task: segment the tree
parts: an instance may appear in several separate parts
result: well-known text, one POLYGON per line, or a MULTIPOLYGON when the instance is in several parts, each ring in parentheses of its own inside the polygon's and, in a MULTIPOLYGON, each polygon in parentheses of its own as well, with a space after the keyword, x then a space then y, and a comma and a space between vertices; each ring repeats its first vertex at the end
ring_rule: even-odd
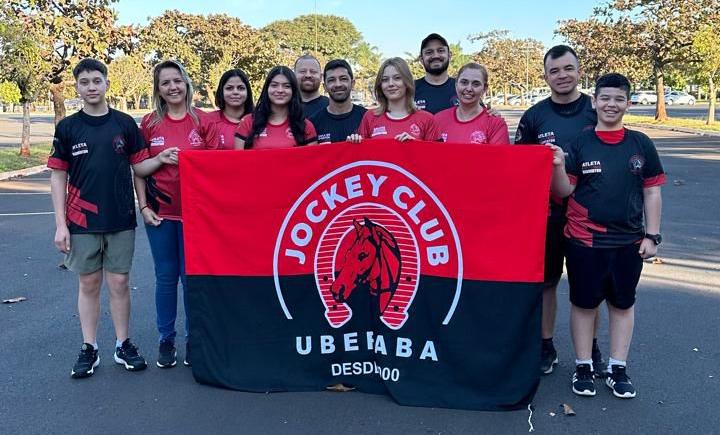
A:
POLYGON ((48 71, 42 69, 48 65, 42 59, 43 51, 33 38, 22 32, 18 24, 7 21, 0 25, 0 78, 14 83, 20 93, 19 101, 23 108, 23 119, 20 152, 21 156, 30 156, 30 105, 44 88, 41 79, 48 71))
POLYGON ((715 111, 717 91, 716 88, 716 79, 720 74, 720 30, 715 26, 708 25, 701 29, 695 36, 693 42, 693 46, 700 56, 699 72, 707 81, 709 89, 709 106, 706 124, 710 125, 715 123, 715 111))
POLYGON ((606 24, 613 26, 617 23, 626 22, 634 26, 637 37, 636 42, 628 49, 634 52, 636 56, 642 56, 649 60, 655 82, 657 101, 655 119, 661 121, 668 120, 664 98, 664 78, 667 68, 673 65, 699 61, 693 46, 695 32, 706 25, 718 25, 712 21, 717 18, 717 12, 720 7, 720 0, 611 0, 605 5, 595 10, 594 15, 604 20, 606 24))
POLYGON ((149 66, 139 54, 133 54, 131 55, 124 55, 115 59, 109 67, 108 76, 110 83, 110 87, 107 94, 108 98, 118 103, 119 110, 123 111, 127 111, 127 100, 133 100, 135 109, 139 108, 140 100, 142 96, 151 94, 152 90, 152 75, 149 66))
POLYGON ((331 15, 310 14, 299 16, 291 20, 274 21, 261 30, 267 34, 280 50, 292 53, 296 56, 306 53, 311 53, 321 58, 322 62, 336 58, 342 58, 347 60, 357 61, 357 54, 363 41, 362 35, 347 18, 331 15))
POLYGON ((0 103, 9 104, 15 104, 19 103, 21 98, 21 94, 19 88, 14 82, 10 81, 2 81, 0 84, 0 103))
POLYGON ((6 12, 22 24, 22 32, 29 38, 36 42, 41 51, 41 55, 38 61, 48 65, 42 68, 44 72, 41 80, 50 84, 56 123, 65 116, 64 96, 65 80, 69 66, 83 57, 95 57, 109 64, 117 51, 132 52, 132 40, 136 30, 130 26, 115 26, 116 14, 109 5, 117 0, 6 0, 6 12))
POLYGON ((487 33, 482 33, 470 36, 470 41, 478 41, 482 44, 481 48, 474 56, 475 60, 487 67, 489 75, 488 85, 490 91, 494 92, 498 89, 502 89, 506 105, 512 87, 519 89, 523 94, 535 87, 542 81, 544 47, 541 42, 531 38, 521 39, 510 38, 507 30, 495 30, 487 33))
POLYGON ((559 35, 577 52, 580 62, 583 76, 593 82, 600 76, 609 72, 615 72, 623 74, 633 83, 645 82, 651 75, 650 65, 645 56, 639 56, 636 50, 627 48, 639 46, 638 36, 641 30, 638 26, 626 19, 610 23, 604 22, 594 17, 587 20, 579 20, 573 19, 559 22, 559 26, 554 32, 559 35))
POLYGON ((198 90, 212 102, 215 88, 222 73, 231 68, 242 68, 248 75, 254 91, 260 88, 267 70, 277 63, 279 56, 271 42, 267 40, 263 34, 242 23, 239 19, 222 14, 205 16, 188 14, 173 9, 152 20, 140 33, 140 50, 150 55, 154 62, 170 58, 176 59, 184 65, 198 90))

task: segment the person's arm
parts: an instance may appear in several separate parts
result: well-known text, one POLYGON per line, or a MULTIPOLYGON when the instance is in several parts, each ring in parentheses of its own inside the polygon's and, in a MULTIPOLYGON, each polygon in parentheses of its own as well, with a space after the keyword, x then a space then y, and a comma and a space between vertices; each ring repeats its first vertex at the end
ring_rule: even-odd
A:
POLYGON ((535 144, 537 141, 537 136, 534 130, 532 121, 531 116, 527 110, 522 116, 518 124, 516 131, 514 142, 516 144, 535 144))
POLYGON ((237 150, 243 150, 245 147, 245 140, 244 140, 240 138, 236 135, 234 141, 234 149, 237 150))
MULTIPOLYGON (((662 205, 661 188, 659 185, 650 187, 643 188, 644 211, 645 223, 645 230, 647 234, 660 234, 660 229, 661 211, 662 205)), ((653 257, 657 254, 657 246, 654 241, 643 237, 639 250, 640 256, 645 259, 653 257)))
POLYGON ((557 196, 563 198, 570 196, 575 191, 575 184, 568 175, 565 168, 565 157, 563 149, 554 145, 547 145, 553 152, 553 171, 551 183, 551 191, 557 196))
POLYGON ((177 147, 172 147, 164 150, 154 157, 146 159, 132 165, 133 171, 137 177, 143 178, 152 174, 160 168, 164 164, 178 165, 178 152, 181 150, 177 147))
POLYGON ((70 233, 67 225, 66 214, 67 184, 67 171, 61 170, 53 169, 50 178, 51 196, 55 218, 56 230, 54 238, 54 245, 62 252, 67 254, 70 250, 70 233))
POLYGON ((134 177, 134 183, 139 209, 145 223, 154 226, 158 226, 162 222, 163 218, 159 217, 149 206, 147 202, 146 187, 146 180, 136 175, 134 177))
POLYGON ((502 145, 510 143, 509 134, 509 130, 507 124, 503 118, 498 118, 496 122, 493 123, 490 134, 488 140, 488 144, 500 144, 502 145))

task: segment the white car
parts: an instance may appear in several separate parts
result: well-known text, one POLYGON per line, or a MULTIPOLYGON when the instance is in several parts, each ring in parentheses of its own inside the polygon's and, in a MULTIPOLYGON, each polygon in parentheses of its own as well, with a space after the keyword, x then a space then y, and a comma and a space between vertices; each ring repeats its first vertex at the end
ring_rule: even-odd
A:
POLYGON ((667 105, 679 104, 681 105, 685 104, 690 105, 694 105, 696 101, 694 97, 686 92, 680 91, 672 91, 665 94, 664 98, 667 105))
POLYGON ((630 99, 631 104, 640 104, 644 105, 651 104, 657 104, 657 96, 655 91, 637 91, 632 93, 630 99))

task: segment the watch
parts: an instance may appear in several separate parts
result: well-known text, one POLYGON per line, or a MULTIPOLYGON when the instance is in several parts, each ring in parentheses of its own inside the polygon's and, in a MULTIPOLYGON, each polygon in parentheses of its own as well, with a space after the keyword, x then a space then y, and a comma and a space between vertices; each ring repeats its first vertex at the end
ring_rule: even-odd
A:
POLYGON ((659 245, 662 241, 662 236, 659 234, 645 234, 644 238, 649 239, 654 242, 655 245, 659 245))

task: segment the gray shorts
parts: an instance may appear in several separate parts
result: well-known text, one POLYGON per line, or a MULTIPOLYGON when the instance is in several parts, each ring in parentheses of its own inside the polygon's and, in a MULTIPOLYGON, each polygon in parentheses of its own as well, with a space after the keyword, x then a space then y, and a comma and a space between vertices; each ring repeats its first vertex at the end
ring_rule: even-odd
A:
POLYGON ((101 269, 113 273, 126 274, 130 271, 133 257, 135 240, 135 229, 109 233, 70 234, 70 241, 71 247, 69 252, 65 257, 65 264, 68 269, 79 274, 87 274, 95 272, 101 269))

